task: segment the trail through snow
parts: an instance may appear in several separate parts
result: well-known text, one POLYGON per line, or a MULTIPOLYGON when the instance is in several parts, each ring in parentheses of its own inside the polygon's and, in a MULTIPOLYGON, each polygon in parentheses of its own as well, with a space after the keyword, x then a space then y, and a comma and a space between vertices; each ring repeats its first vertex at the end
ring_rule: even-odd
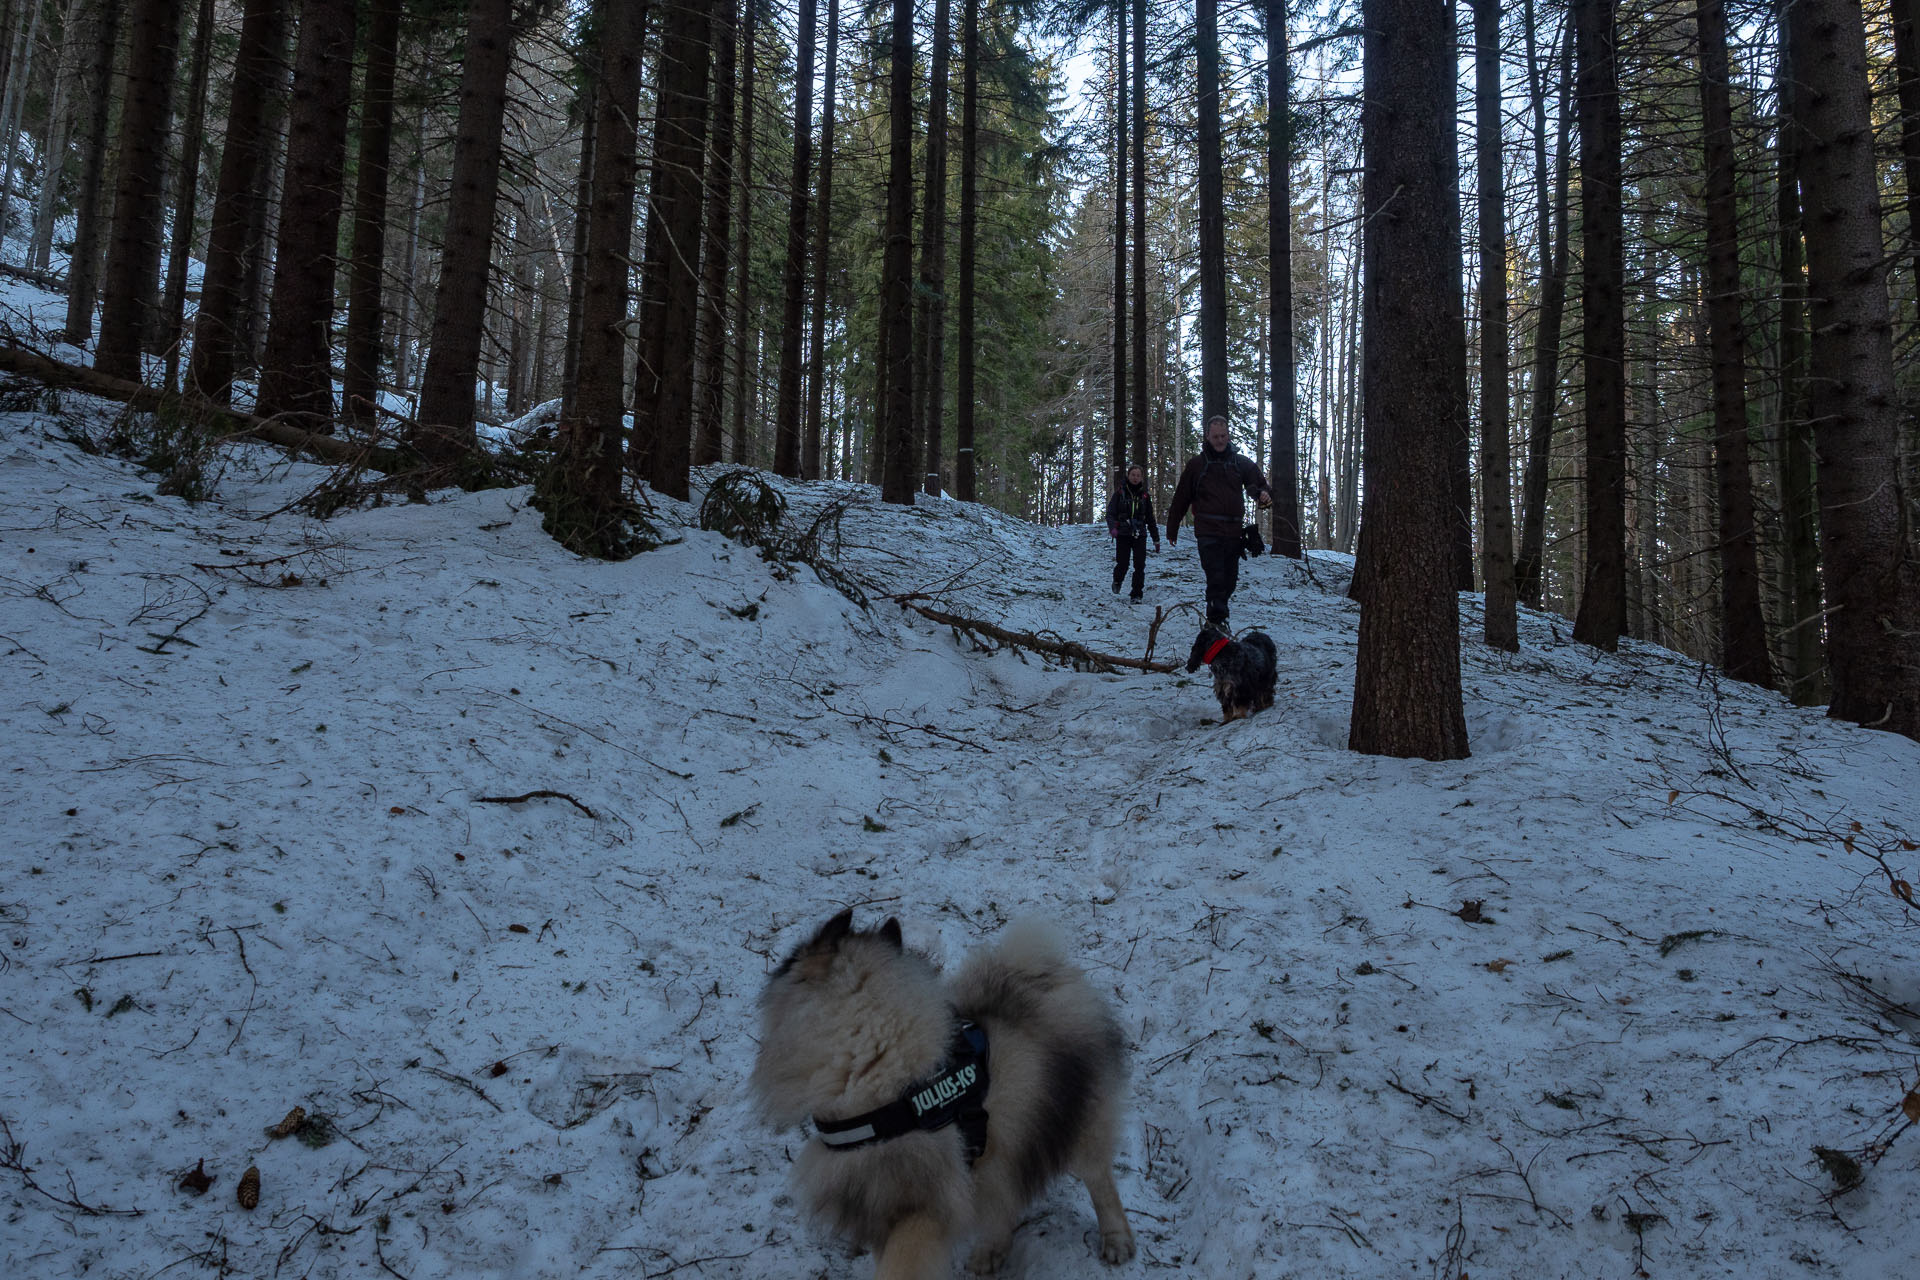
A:
MULTIPOLYGON (((783 1181, 801 1134, 768 1132, 743 1096, 763 975, 813 925, 847 903, 948 962, 1022 912, 1056 920, 1121 1012, 1136 1058, 1119 1183, 1142 1247, 1128 1271, 1209 1277, 1909 1275, 1920 1149, 1900 1106, 1920 1082, 1920 933, 1887 878, 1920 870, 1920 745, 1837 723, 1642 643, 1610 656, 1573 644, 1556 618, 1524 611, 1519 656, 1478 645, 1478 597, 1461 598, 1471 759, 1446 763, 1358 757, 1344 749, 1357 617, 1341 556, 1248 565, 1234 614, 1279 645, 1279 699, 1271 712, 1223 727, 1204 679, 1080 673, 975 645, 883 600, 862 608, 814 574, 695 527, 693 506, 658 501, 681 542, 618 565, 574 559, 546 538, 523 490, 457 493, 315 521, 284 509, 326 474, 251 447, 225 453, 214 502, 155 497, 152 477, 75 443, 105 439, 118 409, 70 394, 51 407, 14 389, 0 424, 0 700, 10 838, 0 859, 0 1271, 9 1276, 864 1276, 870 1268, 800 1222, 783 1181), (1863 1183, 1839 1195, 1816 1146, 1860 1160, 1863 1183), (249 1164, 261 1170, 260 1208, 240 1210, 233 1189, 249 1164), (296 1104, 313 1118, 296 1138, 264 1133, 296 1104), (215 1182, 203 1197, 176 1186, 202 1160, 215 1182)), ((1138 657, 1154 610, 1195 600, 1200 577, 1187 542, 1151 560, 1146 606, 1108 594, 1109 543, 1099 527, 1041 528, 945 500, 889 509, 858 485, 785 486, 793 527, 846 500, 837 564, 953 611, 1138 657)), ((1051 1191, 1015 1238, 1012 1275, 1095 1277, 1092 1212, 1071 1182, 1051 1191)), ((1159 656, 1183 658, 1197 614, 1164 625, 1159 656)))

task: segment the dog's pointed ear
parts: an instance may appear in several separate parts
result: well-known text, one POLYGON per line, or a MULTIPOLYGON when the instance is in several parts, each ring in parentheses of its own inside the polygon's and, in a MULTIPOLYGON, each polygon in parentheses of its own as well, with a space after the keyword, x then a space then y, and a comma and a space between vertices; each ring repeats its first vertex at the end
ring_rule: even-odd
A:
POLYGON ((892 944, 896 950, 903 950, 903 943, 902 930, 897 918, 889 917, 880 928, 879 935, 883 940, 892 944))
POLYGON ((823 924, 812 940, 813 946, 826 946, 837 942, 851 932, 853 912, 851 907, 843 910, 823 924))

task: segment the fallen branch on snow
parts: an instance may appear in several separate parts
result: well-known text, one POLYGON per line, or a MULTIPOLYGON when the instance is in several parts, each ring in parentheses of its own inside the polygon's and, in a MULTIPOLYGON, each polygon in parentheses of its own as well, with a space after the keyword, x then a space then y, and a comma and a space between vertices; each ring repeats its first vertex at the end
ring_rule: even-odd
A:
POLYGON ((932 621, 945 625, 979 643, 984 638, 999 646, 1031 651, 1071 664, 1075 669, 1114 673, 1120 668, 1165 673, 1176 671, 1177 663, 1154 662, 1147 658, 1136 659, 1101 653, 1074 642, 1027 632, 1016 632, 986 621, 944 612, 915 602, 916 592, 887 597, 904 608, 911 609, 932 621))
POLYGON ((564 800, 573 805, 590 819, 597 819, 593 810, 568 794, 554 790, 538 789, 516 796, 486 796, 476 797, 476 801, 483 803, 516 804, 537 798, 548 798, 564 800))
POLYGON ((417 469, 418 462, 400 449, 358 443, 308 431, 283 421, 259 417, 195 397, 187 397, 56 360, 17 344, 0 343, 0 371, 14 373, 52 387, 70 388, 112 399, 149 412, 172 408, 207 417, 227 440, 254 439, 300 451, 330 463, 361 466, 389 474, 417 469))

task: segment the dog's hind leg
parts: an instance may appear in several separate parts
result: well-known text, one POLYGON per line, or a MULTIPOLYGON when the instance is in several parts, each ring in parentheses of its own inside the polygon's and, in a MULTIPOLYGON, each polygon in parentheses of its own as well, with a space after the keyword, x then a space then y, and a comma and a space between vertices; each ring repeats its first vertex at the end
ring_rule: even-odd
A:
POLYGON ((990 1275, 1000 1271, 1011 1249, 1012 1235, 1025 1206, 1014 1195, 1015 1176, 1011 1169, 994 1167, 987 1162, 999 1159, 998 1153, 988 1153, 975 1168, 975 1242, 967 1261, 967 1271, 977 1275, 990 1275))
POLYGON ((1135 1241, 1106 1157, 1094 1162, 1084 1162, 1073 1171, 1086 1186, 1091 1196, 1100 1232, 1100 1258, 1110 1264, 1124 1263, 1135 1256, 1135 1241))
POLYGON ((945 1280, 951 1273, 951 1241, 944 1224, 932 1214, 912 1214, 896 1222, 878 1251, 875 1280, 945 1280))

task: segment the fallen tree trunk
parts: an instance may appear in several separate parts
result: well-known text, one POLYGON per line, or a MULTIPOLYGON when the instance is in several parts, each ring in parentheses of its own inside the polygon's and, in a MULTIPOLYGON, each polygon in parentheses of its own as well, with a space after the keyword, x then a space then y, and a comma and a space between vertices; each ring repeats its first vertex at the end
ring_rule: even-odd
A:
POLYGON ((1069 663, 1077 669, 1113 673, 1122 668, 1159 673, 1172 673, 1179 664, 1122 657, 1093 651, 1076 642, 1025 632, 1013 631, 983 620, 963 617, 916 603, 910 594, 889 597, 896 603, 933 621, 950 627, 979 643, 983 637, 999 646, 1031 651, 1069 663))
POLYGON ((0 263, 0 274, 23 280, 36 285, 50 292, 65 292, 67 282, 65 277, 5 263, 0 263))
POLYGON ((137 409, 154 412, 170 409, 207 419, 226 440, 257 440, 304 452, 324 462, 363 467, 388 474, 418 470, 420 462, 407 451, 311 432, 278 420, 259 417, 196 397, 187 397, 107 375, 86 367, 62 362, 16 344, 0 343, 0 371, 17 374, 52 387, 70 388, 125 403, 137 409))

